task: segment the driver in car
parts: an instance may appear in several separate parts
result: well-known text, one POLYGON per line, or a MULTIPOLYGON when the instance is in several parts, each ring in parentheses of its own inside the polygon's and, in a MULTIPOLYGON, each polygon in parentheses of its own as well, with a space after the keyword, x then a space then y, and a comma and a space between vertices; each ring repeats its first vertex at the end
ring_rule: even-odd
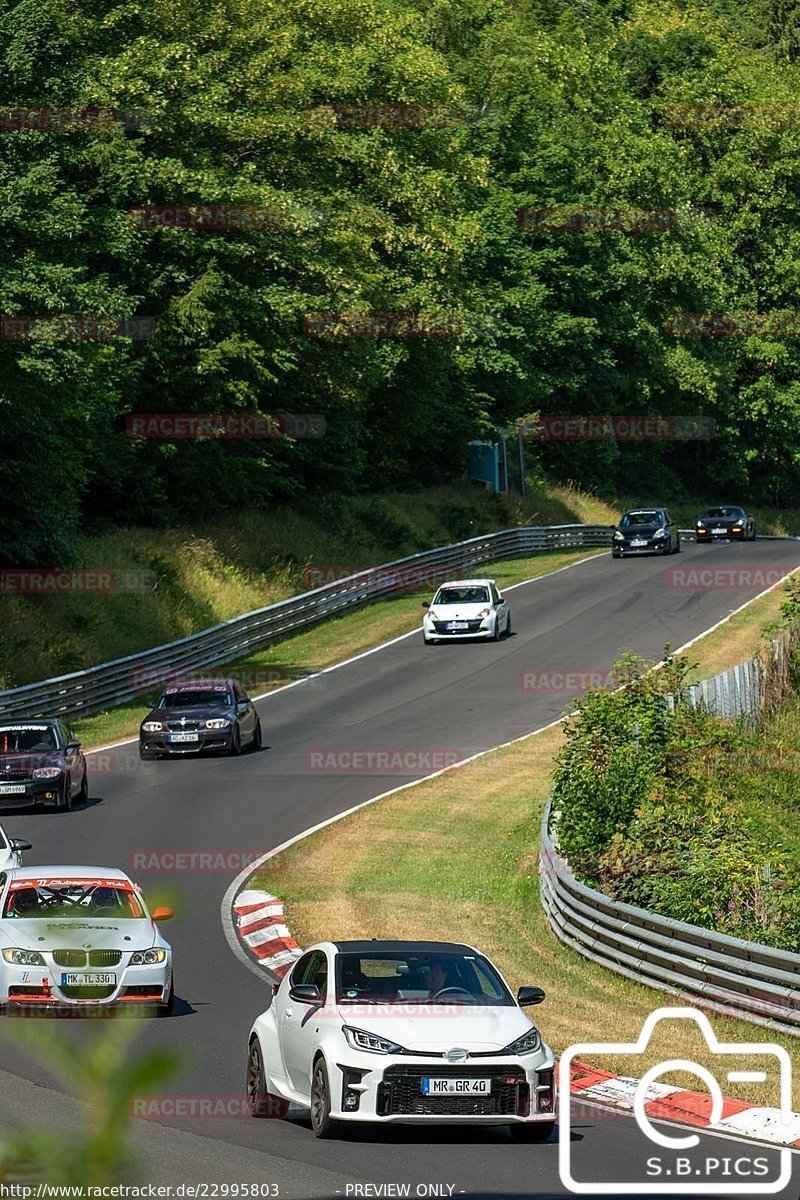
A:
POLYGON ((446 965, 441 959, 432 960, 425 973, 425 983, 429 990, 433 997, 444 988, 450 986, 450 982, 448 969, 446 965))

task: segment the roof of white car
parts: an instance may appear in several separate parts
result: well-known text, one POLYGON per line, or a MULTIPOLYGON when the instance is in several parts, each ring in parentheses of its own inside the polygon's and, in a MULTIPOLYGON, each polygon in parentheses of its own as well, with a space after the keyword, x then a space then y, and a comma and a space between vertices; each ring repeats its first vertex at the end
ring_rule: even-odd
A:
POLYGON ((93 879, 129 881, 128 876, 118 868, 112 868, 92 866, 37 865, 13 868, 7 871, 8 875, 15 880, 26 879, 93 879))
POLYGON ((486 586, 495 584, 496 580, 487 578, 482 578, 478 579, 463 579, 444 582, 439 585, 441 588, 448 587, 477 586, 481 585, 486 586))

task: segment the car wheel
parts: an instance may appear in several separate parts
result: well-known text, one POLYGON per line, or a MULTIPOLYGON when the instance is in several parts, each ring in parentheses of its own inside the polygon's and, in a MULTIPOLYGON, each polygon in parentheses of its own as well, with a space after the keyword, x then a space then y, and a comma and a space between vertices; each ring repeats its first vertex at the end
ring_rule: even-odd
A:
POLYGON ((88 771, 85 769, 82 783, 78 798, 79 803, 84 804, 88 803, 89 796, 88 775, 88 771))
POLYGON ((512 1139, 519 1142, 534 1143, 544 1143, 549 1139, 556 1127, 555 1121, 513 1124, 509 1126, 512 1139))
POLYGON ((168 995, 166 1000, 158 1006, 158 1017, 165 1017, 172 1014, 174 1010, 175 997, 174 988, 174 979, 171 975, 168 995))
POLYGON ((613 559, 619 559, 623 556, 621 552, 616 550, 612 550, 611 554, 613 559))
POLYGON ((511 636, 511 618, 509 612, 507 619, 504 636, 507 638, 511 636))
POLYGON ((139 749, 139 756, 141 761, 154 761, 158 756, 156 752, 143 749, 140 744, 139 749))
POLYGON ((681 552, 681 546, 680 537, 677 537, 676 544, 674 549, 674 553, 677 554, 681 552))
POLYGON ((254 1118, 283 1117, 287 1115, 289 1107, 288 1103, 284 1098, 267 1092, 266 1075, 261 1047, 257 1037, 253 1037, 250 1043, 246 1074, 246 1092, 249 1114, 254 1118))
POLYGON ((423 642, 425 646, 432 646, 436 644, 434 640, 429 638, 423 633, 423 642))
POLYGON ((755 525, 753 525, 750 538, 751 542, 756 540, 756 529, 755 525))
POLYGON ((237 756, 241 754, 241 736, 239 726, 235 725, 232 737, 230 750, 229 752, 231 756, 237 756))
POLYGON ((262 732, 260 720, 257 720, 251 744, 251 749, 255 752, 261 751, 262 746, 262 732))
POLYGON ((64 788, 61 802, 58 807, 60 811, 65 812, 70 811, 73 806, 71 777, 68 774, 65 779, 64 788))
POLYGON ((496 616, 491 640, 497 642, 501 641, 502 633, 499 622, 499 618, 496 616))
POLYGON ((314 1135, 318 1138, 328 1138, 334 1135, 336 1128, 336 1122, 330 1117, 330 1101, 327 1071, 324 1060, 320 1057, 314 1064, 310 1100, 311 1122, 314 1135))

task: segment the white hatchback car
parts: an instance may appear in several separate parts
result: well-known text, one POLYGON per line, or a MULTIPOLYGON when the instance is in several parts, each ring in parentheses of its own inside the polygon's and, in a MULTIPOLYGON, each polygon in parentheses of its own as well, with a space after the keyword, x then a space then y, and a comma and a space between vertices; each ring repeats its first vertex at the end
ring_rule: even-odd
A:
POLYGON ((424 601, 423 606, 427 611, 423 619, 423 641, 427 645, 454 638, 499 640, 511 633, 511 619, 507 602, 497 588, 494 579, 474 579, 447 582, 442 584, 430 604, 424 601))
POLYGON ((519 1140, 546 1141, 556 1125, 555 1058, 522 1008, 543 1001, 545 992, 535 987, 521 987, 515 998, 497 969, 478 950, 463 944, 372 940, 321 943, 307 950, 276 989, 270 1008, 256 1019, 249 1036, 246 1088, 250 1113, 256 1117, 284 1115, 290 1102, 310 1109, 312 1128, 317 1137, 334 1136, 339 1122, 460 1123, 508 1126, 519 1140))
POLYGON ((154 923, 172 917, 172 909, 160 907, 149 913, 139 888, 123 872, 113 868, 41 866, 0 870, 0 1009, 76 1009, 89 1006, 133 1006, 166 1014, 173 1009, 172 949, 154 923))
POLYGON ((23 866, 23 852, 32 848, 31 844, 28 840, 20 838, 10 838, 0 824, 0 871, 9 868, 23 866))

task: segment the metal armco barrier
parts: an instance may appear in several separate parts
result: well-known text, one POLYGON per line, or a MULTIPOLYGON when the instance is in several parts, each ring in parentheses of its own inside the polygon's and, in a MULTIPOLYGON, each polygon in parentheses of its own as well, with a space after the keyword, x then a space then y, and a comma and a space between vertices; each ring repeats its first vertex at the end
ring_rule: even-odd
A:
POLYGON ((548 802, 541 827, 540 896, 547 919, 557 938, 586 958, 638 983, 680 996, 684 1001, 800 1037, 800 955, 723 935, 614 900, 578 882, 550 835, 550 806, 548 802))
POLYGON ((35 718, 45 716, 88 716, 134 699, 137 695, 163 687, 167 677, 242 659, 283 636, 308 627, 329 616, 351 610, 368 601, 388 597, 429 583, 432 587, 446 578, 470 573, 484 562, 526 556, 540 551, 610 546, 614 526, 572 524, 559 526, 517 527, 420 553, 378 566, 235 618, 186 638, 82 671, 0 692, 0 717, 35 718))

